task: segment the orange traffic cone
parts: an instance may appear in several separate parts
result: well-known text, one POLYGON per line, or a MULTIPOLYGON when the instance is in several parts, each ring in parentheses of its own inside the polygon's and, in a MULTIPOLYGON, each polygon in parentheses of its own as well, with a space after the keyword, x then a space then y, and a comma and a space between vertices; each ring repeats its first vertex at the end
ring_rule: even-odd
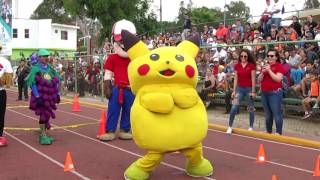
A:
POLYGON ((78 96, 76 95, 75 94, 72 108, 72 112, 80 112, 81 110, 80 109, 80 105, 78 100, 78 96))
POLYGON ((67 152, 67 156, 66 156, 64 168, 64 172, 66 172, 70 171, 75 170, 74 167, 74 165, 71 157, 71 153, 69 152, 67 152))
POLYGON ((264 148, 263 144, 260 144, 259 151, 257 157, 257 162, 262 163, 264 163, 266 161, 266 157, 264 148))
POLYGON ((99 128, 97 136, 98 139, 101 135, 105 134, 106 124, 106 114, 105 110, 102 110, 101 113, 100 119, 99 128))
POLYGON ((315 170, 314 171, 313 176, 320 176, 320 155, 319 155, 316 160, 315 170))
POLYGON ((272 178, 272 180, 277 180, 277 176, 275 175, 273 175, 272 178))

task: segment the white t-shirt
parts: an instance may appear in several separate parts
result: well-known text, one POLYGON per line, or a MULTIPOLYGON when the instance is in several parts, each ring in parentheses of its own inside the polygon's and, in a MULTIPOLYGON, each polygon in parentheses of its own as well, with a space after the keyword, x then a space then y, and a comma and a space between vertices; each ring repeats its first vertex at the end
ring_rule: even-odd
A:
POLYGON ((0 77, 2 77, 4 73, 13 73, 13 70, 11 64, 6 58, 2 57, 0 57, 0 77))
POLYGON ((282 11, 281 13, 282 9, 283 5, 284 5, 282 1, 283 0, 278 0, 278 1, 277 3, 273 3, 272 6, 271 11, 273 12, 277 10, 281 10, 279 12, 272 15, 272 18, 282 18, 282 11))
POLYGON ((224 59, 224 62, 227 56, 227 52, 223 49, 221 49, 220 52, 218 51, 217 50, 213 57, 214 58, 212 59, 217 58, 220 60, 220 59, 224 59))
MULTIPOLYGON (((320 31, 315 37, 315 39, 313 40, 320 40, 320 31)), ((319 48, 320 46, 320 41, 318 43, 319 48)))
MULTIPOLYGON (((4 74, 5 73, 13 73, 13 70, 10 62, 5 58, 0 56, 0 79, 4 74)), ((0 90, 3 89, 1 85, 0 86, 0 90)))
POLYGON ((219 72, 217 76, 218 76, 217 80, 218 78, 218 82, 222 82, 224 80, 225 74, 226 73, 222 72, 220 74, 219 72))
MULTIPOLYGON (((272 4, 268 5, 270 6, 267 5, 265 9, 266 12, 271 12, 272 10, 272 4)), ((265 13, 262 15, 268 15, 270 18, 270 14, 265 13)))

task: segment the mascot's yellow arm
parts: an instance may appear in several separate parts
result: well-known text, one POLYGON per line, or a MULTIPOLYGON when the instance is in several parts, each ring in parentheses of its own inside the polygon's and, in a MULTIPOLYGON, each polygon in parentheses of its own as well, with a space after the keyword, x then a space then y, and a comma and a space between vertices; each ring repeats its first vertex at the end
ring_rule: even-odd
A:
POLYGON ((183 108, 190 108, 194 106, 198 103, 199 100, 198 95, 195 89, 191 88, 187 88, 189 89, 183 89, 176 91, 178 92, 173 92, 173 94, 172 94, 174 102, 178 107, 183 108))
POLYGON ((162 93, 147 93, 149 94, 142 95, 141 98, 141 105, 148 110, 152 112, 161 113, 167 113, 171 112, 174 106, 174 102, 172 97, 170 94, 162 93), (156 103, 156 107, 155 105, 156 103))

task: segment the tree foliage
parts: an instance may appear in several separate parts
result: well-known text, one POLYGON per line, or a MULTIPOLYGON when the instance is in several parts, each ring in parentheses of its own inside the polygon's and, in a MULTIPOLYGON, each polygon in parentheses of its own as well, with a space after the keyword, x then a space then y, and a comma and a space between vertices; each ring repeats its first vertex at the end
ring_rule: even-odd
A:
POLYGON ((244 1, 232 1, 230 4, 226 5, 226 9, 227 9, 226 15, 227 19, 247 18, 249 17, 250 13, 250 8, 247 6, 246 5, 244 1))
POLYGON ((73 15, 77 15, 81 18, 86 17, 93 19, 98 19, 102 26, 100 37, 100 41, 106 37, 110 37, 113 24, 117 21, 122 19, 126 19, 132 21, 136 26, 138 33, 142 33, 151 29, 157 27, 157 23, 155 14, 149 10, 151 1, 149 0, 95 0, 63 0, 65 9, 73 15))
POLYGON ((189 15, 190 18, 192 14, 193 3, 192 0, 189 0, 189 2, 185 8, 185 4, 183 0, 182 2, 181 0, 179 9, 178 13, 177 22, 178 25, 182 25, 184 22, 184 16, 185 14, 189 15))
POLYGON ((319 8, 320 7, 320 3, 319 0, 306 0, 305 3, 305 9, 319 8))
POLYGON ((207 23, 210 22, 210 23, 215 25, 218 24, 221 19, 223 19, 223 15, 222 11, 218 8, 211 9, 206 7, 202 7, 200 8, 196 8, 192 10, 192 15, 191 19, 193 24, 207 23))
POLYGON ((37 8, 33 13, 31 16, 31 19, 52 19, 52 22, 57 23, 65 24, 69 24, 73 22, 73 20, 72 16, 65 11, 64 7, 63 0, 44 0, 37 8))

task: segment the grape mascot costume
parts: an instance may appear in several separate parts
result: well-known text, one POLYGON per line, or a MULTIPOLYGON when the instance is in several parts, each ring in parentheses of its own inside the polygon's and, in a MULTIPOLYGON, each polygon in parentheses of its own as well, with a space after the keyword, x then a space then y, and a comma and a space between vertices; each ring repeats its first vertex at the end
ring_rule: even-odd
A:
POLYGON ((127 52, 123 50, 122 38, 121 33, 122 30, 128 30, 131 34, 136 34, 136 29, 133 23, 124 19, 117 22, 113 25, 112 34, 112 41, 115 54, 109 55, 104 65, 105 74, 104 78, 105 84, 105 92, 106 96, 109 100, 108 105, 108 111, 106 119, 106 128, 105 126, 106 133, 99 136, 98 138, 103 141, 109 141, 114 140, 116 136, 115 134, 117 127, 119 116, 121 111, 121 118, 120 127, 119 138, 125 140, 132 139, 131 131, 130 118, 130 110, 134 100, 134 96, 132 92, 129 84, 128 75, 128 66, 130 62, 127 52), (113 79, 113 85, 111 84, 113 79))
POLYGON ((122 31, 122 39, 131 61, 128 68, 129 78, 132 91, 135 95, 135 99, 131 109, 131 122, 133 138, 136 144, 141 148, 147 151, 146 155, 136 161, 128 167, 124 174, 126 179, 135 180, 142 180, 149 179, 150 174, 156 167, 166 153, 180 151, 186 158, 186 173, 191 176, 196 177, 210 176, 213 172, 213 168, 210 162, 203 157, 203 153, 201 141, 205 138, 208 127, 207 112, 195 88, 197 84, 197 75, 198 73, 195 58, 198 52, 200 40, 198 36, 193 37, 189 40, 182 41, 177 47, 161 47, 150 51, 147 46, 134 35, 127 31, 122 31))
POLYGON ((39 143, 42 145, 49 145, 53 143, 54 139, 46 134, 46 130, 50 129, 51 126, 49 121, 50 117, 54 119, 55 115, 54 110, 57 110, 56 104, 60 102, 59 87, 59 76, 55 70, 53 69, 51 65, 47 63, 48 61, 49 52, 44 49, 40 49, 38 53, 39 58, 37 63, 33 62, 34 64, 29 75, 28 80, 28 85, 32 88, 31 97, 29 108, 34 111, 36 115, 40 117, 39 122, 40 130, 39 143))

